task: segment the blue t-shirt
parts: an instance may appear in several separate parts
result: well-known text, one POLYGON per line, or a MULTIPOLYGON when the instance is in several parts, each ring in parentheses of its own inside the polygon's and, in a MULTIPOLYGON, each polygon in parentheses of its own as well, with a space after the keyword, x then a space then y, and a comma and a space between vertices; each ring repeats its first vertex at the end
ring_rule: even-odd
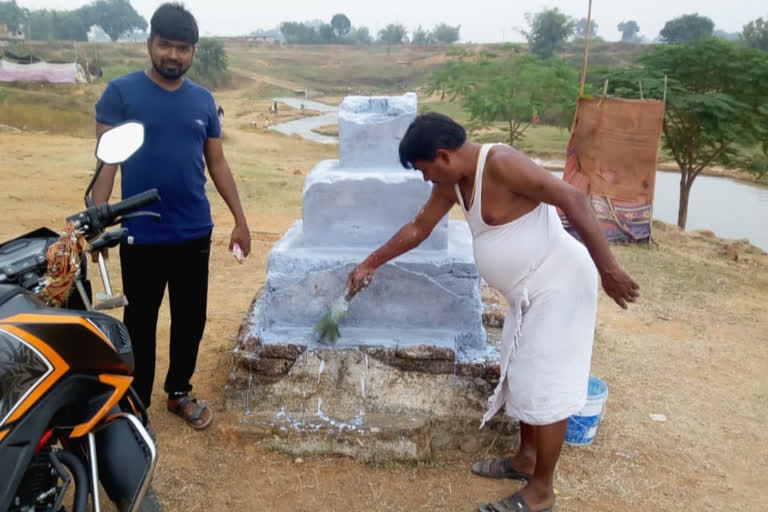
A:
POLYGON ((142 71, 122 76, 111 81, 96 105, 96 121, 110 126, 131 120, 143 122, 145 129, 145 143, 130 159, 121 164, 122 197, 126 198, 156 187, 161 195, 161 202, 147 206, 142 210, 158 212, 163 218, 141 217, 125 220, 123 226, 129 229, 130 242, 137 244, 170 244, 183 242, 206 236, 213 227, 209 203, 205 193, 206 176, 203 150, 207 138, 220 138, 221 132, 215 101, 208 90, 187 79, 177 91, 167 91, 155 83, 142 71))

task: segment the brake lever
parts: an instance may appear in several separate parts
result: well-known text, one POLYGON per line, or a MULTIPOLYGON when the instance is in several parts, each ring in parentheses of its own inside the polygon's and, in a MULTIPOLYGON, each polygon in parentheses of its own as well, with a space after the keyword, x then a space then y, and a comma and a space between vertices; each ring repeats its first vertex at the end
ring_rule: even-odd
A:
POLYGON ((115 220, 115 224, 119 223, 127 219, 145 216, 153 217, 159 219, 163 216, 155 212, 137 211, 139 212, 135 212, 122 216, 115 220))

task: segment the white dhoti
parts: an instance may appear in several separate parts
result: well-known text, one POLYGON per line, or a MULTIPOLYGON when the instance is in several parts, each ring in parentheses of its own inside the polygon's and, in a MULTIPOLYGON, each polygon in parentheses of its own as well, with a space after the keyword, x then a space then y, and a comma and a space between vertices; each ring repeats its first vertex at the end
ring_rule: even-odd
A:
POLYGON ((488 284, 503 293, 509 304, 502 337, 499 384, 489 400, 489 408, 483 419, 483 425, 504 406, 506 414, 530 425, 546 425, 565 419, 581 409, 586 401, 597 306, 597 271, 585 247, 565 231, 554 207, 543 203, 522 217, 502 226, 489 226, 482 220, 482 179, 486 157, 492 145, 485 145, 480 154, 475 182, 475 198, 468 212, 464 206, 462 197, 457 186, 457 195, 473 234, 475 259, 479 271, 488 284))

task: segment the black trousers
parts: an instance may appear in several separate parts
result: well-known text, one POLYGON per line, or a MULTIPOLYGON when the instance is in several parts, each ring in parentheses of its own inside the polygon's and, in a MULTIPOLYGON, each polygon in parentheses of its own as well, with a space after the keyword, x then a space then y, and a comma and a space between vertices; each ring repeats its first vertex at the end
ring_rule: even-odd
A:
POLYGON ((167 286, 168 290, 171 317, 169 366, 164 385, 165 393, 183 393, 192 390, 190 381, 195 369, 199 347, 206 323, 209 257, 211 241, 209 236, 175 245, 139 245, 121 244, 120 255, 124 293, 129 302, 124 311, 124 322, 128 329, 134 349, 135 369, 133 386, 146 407, 150 406, 156 363, 156 334, 159 309, 167 286))

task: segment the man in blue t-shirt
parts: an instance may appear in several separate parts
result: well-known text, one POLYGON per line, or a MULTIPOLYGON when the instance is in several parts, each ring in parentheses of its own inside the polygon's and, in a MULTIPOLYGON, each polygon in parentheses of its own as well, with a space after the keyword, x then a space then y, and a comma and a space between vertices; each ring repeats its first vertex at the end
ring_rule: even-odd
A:
MULTIPOLYGON (((238 245, 246 257, 250 251, 250 234, 231 171, 223 153, 217 108, 210 91, 183 77, 192 64, 199 32, 194 17, 179 4, 165 3, 152 16, 148 48, 152 65, 146 70, 119 77, 110 82, 96 105, 97 136, 113 125, 130 120, 143 122, 145 129, 145 144, 127 161, 121 164, 121 191, 124 198, 156 187, 163 201, 147 208, 160 214, 161 220, 148 216, 126 219, 122 225, 128 229, 128 237, 120 246, 120 257, 124 291, 129 303, 123 314, 134 346, 135 365, 134 388, 147 407, 150 403, 155 370, 156 330, 159 308, 167 285, 171 313, 170 358, 164 389, 168 396, 167 409, 181 416, 194 428, 206 428, 212 420, 212 411, 189 393, 206 319, 209 257, 213 224, 208 200, 205 193, 206 165, 213 182, 234 216, 235 226, 231 234, 230 251, 238 245)), ((113 187, 117 166, 105 166, 93 189, 93 198, 98 205, 109 200, 113 187)))

